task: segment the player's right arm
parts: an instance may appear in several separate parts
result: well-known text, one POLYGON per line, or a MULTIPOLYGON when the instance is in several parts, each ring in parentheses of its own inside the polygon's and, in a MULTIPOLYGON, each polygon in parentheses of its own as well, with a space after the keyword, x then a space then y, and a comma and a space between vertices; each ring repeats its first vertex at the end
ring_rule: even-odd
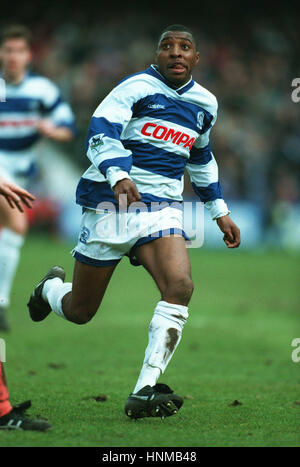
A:
POLYGON ((132 117, 132 107, 139 97, 134 80, 129 79, 115 87, 104 100, 100 104, 94 113, 91 119, 86 139, 86 153, 91 162, 104 176, 112 188, 119 203, 127 197, 127 205, 132 202, 141 200, 140 195, 135 184, 131 179, 130 172, 132 165, 132 153, 123 146, 121 139, 122 132, 125 130, 132 117), (120 198, 120 194, 125 196, 120 198))
POLYGON ((20 212, 24 212, 22 205, 22 203, 29 208, 32 208, 31 201, 35 201, 35 197, 27 191, 22 188, 11 182, 7 181, 0 176, 0 195, 3 195, 11 208, 17 208, 20 212))

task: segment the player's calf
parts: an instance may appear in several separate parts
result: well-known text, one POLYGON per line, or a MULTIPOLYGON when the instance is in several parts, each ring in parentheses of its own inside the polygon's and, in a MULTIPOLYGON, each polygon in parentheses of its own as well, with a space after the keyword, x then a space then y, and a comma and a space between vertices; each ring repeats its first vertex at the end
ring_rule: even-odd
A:
POLYGON ((76 324, 80 325, 88 323, 94 316, 98 309, 94 306, 92 306, 88 303, 73 303, 74 299, 71 293, 64 295, 62 302, 62 308, 66 318, 76 324))
POLYGON ((31 318, 35 321, 41 321, 49 314, 51 310, 63 318, 76 324, 85 324, 90 321, 97 311, 100 305, 115 266, 109 267, 93 267, 76 261, 74 270, 73 283, 64 283, 64 270, 58 266, 54 266, 40 282, 31 295, 28 305, 31 318))

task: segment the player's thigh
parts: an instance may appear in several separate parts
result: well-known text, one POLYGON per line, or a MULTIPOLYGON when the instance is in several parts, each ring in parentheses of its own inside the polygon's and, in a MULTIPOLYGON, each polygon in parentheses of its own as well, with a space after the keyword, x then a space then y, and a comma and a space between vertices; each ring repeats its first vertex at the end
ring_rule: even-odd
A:
POLYGON ((179 284, 184 284, 192 286, 191 273, 191 267, 190 260, 183 236, 171 235, 165 237, 159 238, 136 248, 135 255, 138 260, 153 277, 160 291, 164 293, 167 288, 174 287, 179 284))
POLYGON ((4 197, 0 196, 0 224, 2 227, 6 227, 23 236, 26 232, 28 227, 28 223, 27 218, 25 213, 22 213, 15 208, 13 209, 10 207, 4 197))
POLYGON ((92 266, 75 260, 72 285, 71 304, 72 309, 82 310, 91 315, 95 314, 99 307, 116 266, 116 265, 101 267, 92 266))

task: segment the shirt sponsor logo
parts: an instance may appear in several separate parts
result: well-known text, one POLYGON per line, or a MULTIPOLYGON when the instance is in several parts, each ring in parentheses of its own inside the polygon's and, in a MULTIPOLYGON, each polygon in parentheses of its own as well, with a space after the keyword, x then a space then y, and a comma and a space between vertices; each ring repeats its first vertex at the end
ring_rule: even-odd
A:
POLYGON ((3 127, 10 126, 14 127, 27 126, 36 126, 37 122, 37 119, 27 119, 25 120, 1 120, 0 122, 0 126, 3 127))
POLYGON ((144 136, 153 137, 156 139, 171 142, 174 144, 178 145, 182 144, 184 148, 188 148, 191 149, 195 141, 195 138, 180 131, 177 131, 171 128, 168 128, 162 125, 154 124, 156 123, 146 122, 141 131, 144 136))

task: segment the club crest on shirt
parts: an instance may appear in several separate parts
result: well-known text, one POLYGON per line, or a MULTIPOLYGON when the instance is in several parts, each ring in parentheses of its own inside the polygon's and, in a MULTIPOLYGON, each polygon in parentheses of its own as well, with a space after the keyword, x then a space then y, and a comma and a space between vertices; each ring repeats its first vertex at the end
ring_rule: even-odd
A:
POLYGON ((90 231, 87 227, 83 226, 79 235, 79 241, 84 244, 86 244, 87 241, 90 236, 90 231))
POLYGON ((105 143, 103 141, 104 133, 100 133, 102 134, 96 135, 91 138, 90 145, 91 150, 98 152, 99 152, 100 147, 105 143))
POLYGON ((202 111, 198 112, 197 117, 197 126, 201 131, 203 127, 204 117, 204 113, 205 112, 202 111))

